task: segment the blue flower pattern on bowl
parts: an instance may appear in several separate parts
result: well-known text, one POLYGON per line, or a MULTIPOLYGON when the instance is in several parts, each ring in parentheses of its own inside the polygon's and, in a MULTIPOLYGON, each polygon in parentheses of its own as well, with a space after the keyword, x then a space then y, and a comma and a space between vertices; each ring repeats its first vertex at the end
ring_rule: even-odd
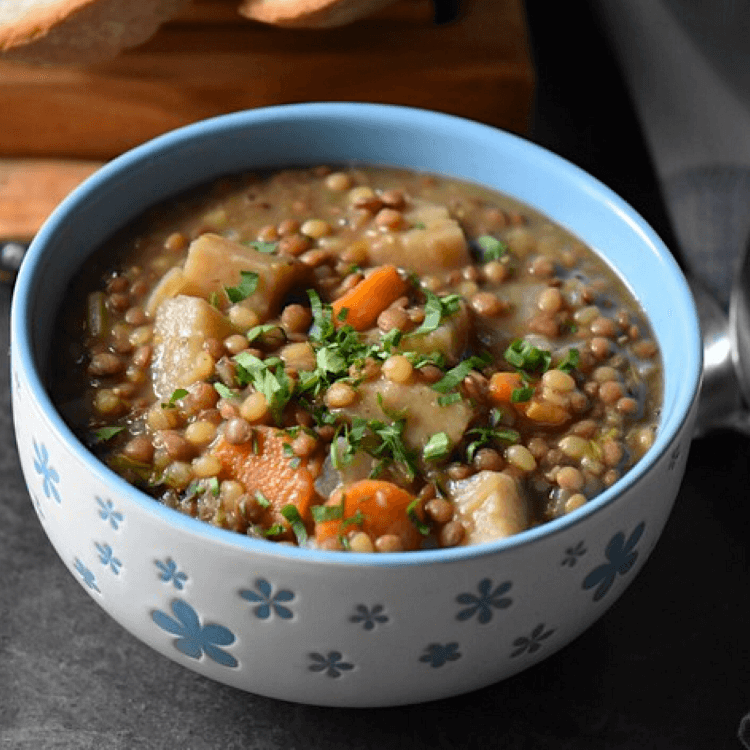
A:
POLYGON ((102 520, 107 521, 114 530, 118 530, 120 524, 123 520, 123 515, 114 508, 114 502, 110 499, 104 500, 100 497, 96 497, 96 500, 99 507, 99 515, 102 520))
POLYGON ((329 677, 334 678, 340 677, 343 672, 353 670, 354 664, 344 661, 341 652, 337 651, 330 651, 325 655, 315 652, 308 654, 313 663, 308 666, 309 671, 313 672, 322 673, 329 677))
POLYGON ((383 605, 377 604, 370 608, 362 604, 358 604, 355 608, 356 614, 349 616, 349 621, 357 624, 362 623, 364 630, 371 631, 379 624, 384 624, 389 622, 389 617, 385 614, 383 605))
POLYGON ((586 554, 587 550, 583 541, 579 541, 575 546, 570 547, 565 550, 565 555, 561 562, 561 566, 574 567, 581 557, 586 554))
POLYGON ((641 521, 626 541, 624 532, 620 531, 613 536, 605 548, 605 554, 607 562, 593 569, 585 578, 582 585, 584 589, 596 588, 592 601, 599 601, 605 596, 612 586, 618 574, 625 575, 633 568, 638 556, 638 552, 635 548, 641 537, 645 528, 645 523, 641 521))
POLYGON ((511 657, 517 657, 525 653, 532 654, 539 650, 542 646, 544 641, 554 633, 554 629, 545 630, 545 623, 540 623, 534 628, 529 636, 523 636, 516 638, 513 642, 514 649, 511 654, 511 657))
POLYGON ((459 650, 459 645, 456 641, 445 644, 432 643, 425 647, 425 653, 419 657, 419 661, 427 663, 434 668, 438 668, 443 666, 449 662, 458 660, 462 655, 459 650))
POLYGON ((82 581, 88 588, 97 592, 97 593, 101 593, 96 581, 96 576, 77 556, 74 561, 74 566, 82 581))
POLYGON ((240 591, 240 596, 246 600, 258 605, 252 610, 258 619, 266 620, 273 614, 284 620, 292 619, 293 611, 280 602, 288 603, 294 599, 294 593, 285 589, 279 590, 274 595, 272 586, 265 578, 258 578, 255 582, 256 590, 247 589, 240 591))
POLYGON ((490 622, 493 616, 493 609, 505 609, 512 605, 512 598, 505 596, 512 586, 511 582, 507 581, 500 584, 493 590, 493 583, 491 579, 485 577, 477 584, 478 595, 467 593, 458 594, 456 601, 460 604, 468 606, 457 613, 456 620, 465 621, 477 614, 477 619, 480 624, 486 624, 490 622))
POLYGON ((95 546, 99 554, 99 559, 103 566, 109 567, 114 574, 119 575, 122 563, 118 558, 114 556, 114 552, 111 546, 106 543, 95 543, 95 546))
POLYGON ((198 615, 191 605, 180 599, 174 599, 171 607, 174 618, 159 610, 153 611, 151 616, 155 624, 168 633, 177 637, 173 645, 184 655, 197 660, 204 655, 222 666, 238 667, 238 660, 219 646, 230 646, 236 639, 233 633, 223 625, 212 623, 202 625, 198 615))
POLYGON ((62 500, 56 485, 60 482, 60 476, 56 469, 50 463, 50 458, 48 450, 44 443, 38 443, 32 438, 33 447, 35 456, 33 463, 35 471, 39 474, 42 479, 42 486, 44 493, 47 498, 53 498, 59 505, 62 500))
POLYGON ((171 582, 176 590, 182 590, 188 577, 184 572, 178 570, 177 565, 170 556, 165 561, 155 560, 154 562, 160 572, 159 579, 164 582, 171 582))

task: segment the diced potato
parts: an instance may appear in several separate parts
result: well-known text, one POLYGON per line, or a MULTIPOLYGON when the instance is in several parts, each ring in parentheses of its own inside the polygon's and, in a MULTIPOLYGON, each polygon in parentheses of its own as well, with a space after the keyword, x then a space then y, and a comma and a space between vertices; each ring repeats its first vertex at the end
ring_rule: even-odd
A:
POLYGON ((426 355, 436 352, 442 353, 446 358, 449 364, 454 365, 458 363, 467 347, 471 331, 471 321, 467 306, 462 302, 459 309, 455 313, 444 320, 439 327, 429 333, 409 335, 402 340, 401 349, 405 351, 414 351, 426 355))
POLYGON ((180 294, 190 294, 190 283, 185 277, 182 267, 174 267, 167 272, 152 292, 146 304, 145 309, 147 314, 153 317, 161 303, 167 299, 173 298, 180 294))
POLYGON ((205 233, 192 242, 183 268, 174 269, 167 274, 153 292, 146 308, 152 315, 164 299, 183 294, 209 299, 212 293, 220 291, 224 288, 237 286, 241 280, 241 272, 250 272, 259 275, 256 291, 240 303, 256 312, 261 320, 266 319, 276 312, 284 296, 295 283, 300 280, 305 267, 296 260, 258 251, 250 247, 211 233, 205 233))
POLYGON ((399 384, 382 377, 375 380, 362 383, 357 387, 358 398, 352 405, 334 411, 352 417, 356 416, 367 420, 392 421, 388 414, 404 413, 406 424, 403 436, 405 444, 413 449, 420 450, 433 435, 440 432, 445 432, 453 445, 459 441, 467 428, 472 415, 470 406, 462 401, 443 406, 438 403, 440 394, 424 383, 399 384))
POLYGON ((416 200, 411 210, 404 213, 405 224, 409 227, 402 232, 385 234, 372 241, 369 251, 369 258, 372 263, 388 263, 412 270, 420 274, 433 274, 437 272, 462 268, 471 262, 469 248, 463 231, 458 223, 450 217, 448 210, 445 206, 416 200))
POLYGON ((183 295, 178 296, 163 301, 157 310, 154 329, 154 352, 152 366, 154 392, 159 399, 169 399, 175 389, 187 387, 193 383, 210 375, 212 361, 203 346, 208 338, 222 339, 234 332, 231 324, 220 312, 201 298, 183 295))
POLYGON ((451 482, 448 486, 448 493, 455 506, 455 518, 463 524, 467 531, 466 544, 476 544, 510 536, 528 528, 530 523, 528 502, 518 481, 506 472, 482 471, 467 479, 451 482))

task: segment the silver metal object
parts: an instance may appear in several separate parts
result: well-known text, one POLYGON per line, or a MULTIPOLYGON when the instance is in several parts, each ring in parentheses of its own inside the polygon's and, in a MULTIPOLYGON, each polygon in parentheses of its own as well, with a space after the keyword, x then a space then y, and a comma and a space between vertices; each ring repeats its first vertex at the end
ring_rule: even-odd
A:
MULTIPOLYGON (((736 362, 735 322, 731 323, 721 306, 696 278, 688 278, 699 317, 703 342, 703 378, 698 407, 695 436, 700 437, 716 429, 731 429, 750 435, 750 413, 743 402, 743 378, 736 362)), ((750 319, 745 320, 745 336, 750 335, 750 319)), ((744 289, 750 289, 746 283, 744 289)))
POLYGON ((0 245, 0 282, 7 283, 13 283, 22 261, 27 248, 27 246, 18 242, 5 242, 0 245))

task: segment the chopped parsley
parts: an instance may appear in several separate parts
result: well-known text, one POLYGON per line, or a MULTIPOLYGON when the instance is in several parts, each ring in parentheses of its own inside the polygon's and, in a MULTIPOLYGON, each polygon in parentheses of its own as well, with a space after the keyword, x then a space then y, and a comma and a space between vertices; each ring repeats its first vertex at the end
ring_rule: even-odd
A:
POLYGON ((330 453, 333 468, 338 469, 350 463, 357 452, 361 449, 378 460, 371 472, 370 478, 378 478, 389 465, 396 463, 410 481, 417 475, 416 452, 408 448, 402 439, 406 421, 402 416, 390 423, 373 419, 369 420, 355 416, 350 425, 344 424, 340 430, 339 437, 332 442, 330 453))
POLYGON ((299 545, 302 546, 307 542, 308 536, 306 527, 297 507, 292 504, 287 504, 281 508, 281 513, 289 523, 299 545))
POLYGON ((576 348, 570 348, 561 362, 557 365, 557 369, 561 370, 567 373, 569 373, 578 367, 580 360, 580 351, 576 348))
POLYGON ((520 440, 520 436, 517 431, 510 429, 498 429, 496 426, 474 428, 467 431, 465 435, 475 436, 473 440, 467 445, 466 454, 467 461, 472 462, 478 450, 482 448, 494 446, 498 442, 505 444, 515 444, 520 440))
POLYGON ((246 337, 250 343, 261 338, 268 333, 275 330, 280 330, 283 334, 283 330, 280 326, 272 324, 261 324, 263 325, 258 325, 251 328, 246 332, 246 337))
POLYGON ((352 525, 359 525, 363 524, 366 519, 366 517, 359 508, 353 515, 348 518, 345 518, 342 523, 342 528, 352 525))
POLYGON ((118 434, 125 430, 125 426, 104 426, 106 427, 99 428, 93 431, 93 442, 96 444, 107 442, 118 434))
POLYGON ((480 368, 487 365, 491 360, 489 355, 485 354, 480 356, 472 356, 467 358, 451 369, 444 375, 442 379, 432 385, 433 390, 445 394, 457 387, 472 370, 480 368))
POLYGON ((181 399, 188 395, 188 391, 183 388, 177 388, 172 394, 167 402, 162 402, 161 407, 164 408, 173 408, 176 406, 176 402, 181 399))
POLYGON ((219 395, 219 396, 225 399, 230 399, 235 397, 239 395, 237 392, 231 389, 222 382, 216 382, 212 384, 219 395))
POLYGON ((511 403, 523 403, 528 401, 534 396, 534 388, 530 386, 518 387, 511 392, 511 403))
POLYGON ((514 339, 504 352, 504 357, 507 362, 518 370, 526 373, 545 372, 549 369, 552 359, 551 355, 549 351, 540 349, 534 346, 524 339, 514 339))
POLYGON ((424 334, 429 333, 435 330, 440 326, 444 319, 456 313, 460 308, 461 299, 460 295, 454 294, 450 294, 443 297, 439 297, 429 290, 425 289, 426 300, 424 309, 425 317, 420 327, 413 331, 411 335, 424 334))
POLYGON ((483 262, 498 260, 508 252, 508 246, 500 240, 489 235, 483 235, 477 238, 476 243, 481 251, 481 258, 483 262))
POLYGON ((264 395, 270 412, 275 422, 281 424, 283 411, 293 395, 293 383, 286 372, 283 361, 275 356, 262 361, 246 350, 237 354, 233 359, 236 365, 236 375, 238 383, 241 387, 252 385, 256 390, 264 395))
POLYGON ((458 402, 462 400, 462 397, 460 393, 456 391, 443 395, 438 398, 438 405, 445 407, 451 405, 458 402))
POLYGON ((419 532, 421 535, 426 536, 430 534, 430 529, 428 525, 422 521, 417 512, 417 508, 420 501, 419 498, 415 498, 407 507, 406 512, 409 519, 419 532))
POLYGON ((452 449, 452 445, 449 436, 444 432, 440 432, 432 435, 423 448, 423 458, 428 461, 440 460, 446 458, 450 453, 452 449))
POLYGON ((370 420, 367 424, 368 428, 378 440, 378 444, 368 450, 371 455, 379 460, 371 474, 371 478, 375 478, 381 475, 385 468, 394 463, 398 464, 410 481, 417 475, 417 468, 415 463, 416 453, 408 448, 403 440, 403 434, 406 423, 405 417, 388 424, 375 420, 370 420))
POLYGON ((315 523, 320 523, 342 519, 344 511, 344 499, 342 498, 341 503, 334 505, 319 505, 311 507, 311 511, 312 517, 315 523))
POLYGON ((242 301, 254 293, 257 288, 259 276, 257 273, 248 271, 240 271, 240 275, 241 279, 239 285, 232 287, 225 287, 224 290, 230 302, 235 303, 242 301))
POLYGON ((247 246, 259 252, 267 254, 272 254, 277 250, 279 242, 268 242, 258 240, 260 241, 251 241, 246 243, 247 246))
POLYGON ((265 509, 270 507, 271 503, 269 499, 258 489, 255 494, 255 501, 260 507, 265 509))

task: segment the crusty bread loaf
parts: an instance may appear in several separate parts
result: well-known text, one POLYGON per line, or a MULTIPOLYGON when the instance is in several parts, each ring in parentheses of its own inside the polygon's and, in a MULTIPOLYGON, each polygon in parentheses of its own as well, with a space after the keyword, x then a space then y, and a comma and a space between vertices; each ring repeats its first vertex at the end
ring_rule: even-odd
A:
POLYGON ((341 26, 364 17, 395 1, 393 0, 242 0, 239 9, 240 14, 250 19, 285 27, 308 28, 323 28, 341 26))
MULTIPOLYGON (((142 43, 154 34, 162 23, 176 17, 192 0, 0 0, 0 58, 40 64, 93 64, 111 59, 122 50, 142 43)), ((319 28, 342 26, 370 14, 396 0, 226 0, 235 5, 240 15, 252 20, 284 27, 319 28)))
POLYGON ((91 64, 114 57, 121 50, 142 43, 152 35, 163 22, 174 17, 191 0, 1 0, 0 5, 0 54, 3 58, 35 63, 70 63, 91 64))

